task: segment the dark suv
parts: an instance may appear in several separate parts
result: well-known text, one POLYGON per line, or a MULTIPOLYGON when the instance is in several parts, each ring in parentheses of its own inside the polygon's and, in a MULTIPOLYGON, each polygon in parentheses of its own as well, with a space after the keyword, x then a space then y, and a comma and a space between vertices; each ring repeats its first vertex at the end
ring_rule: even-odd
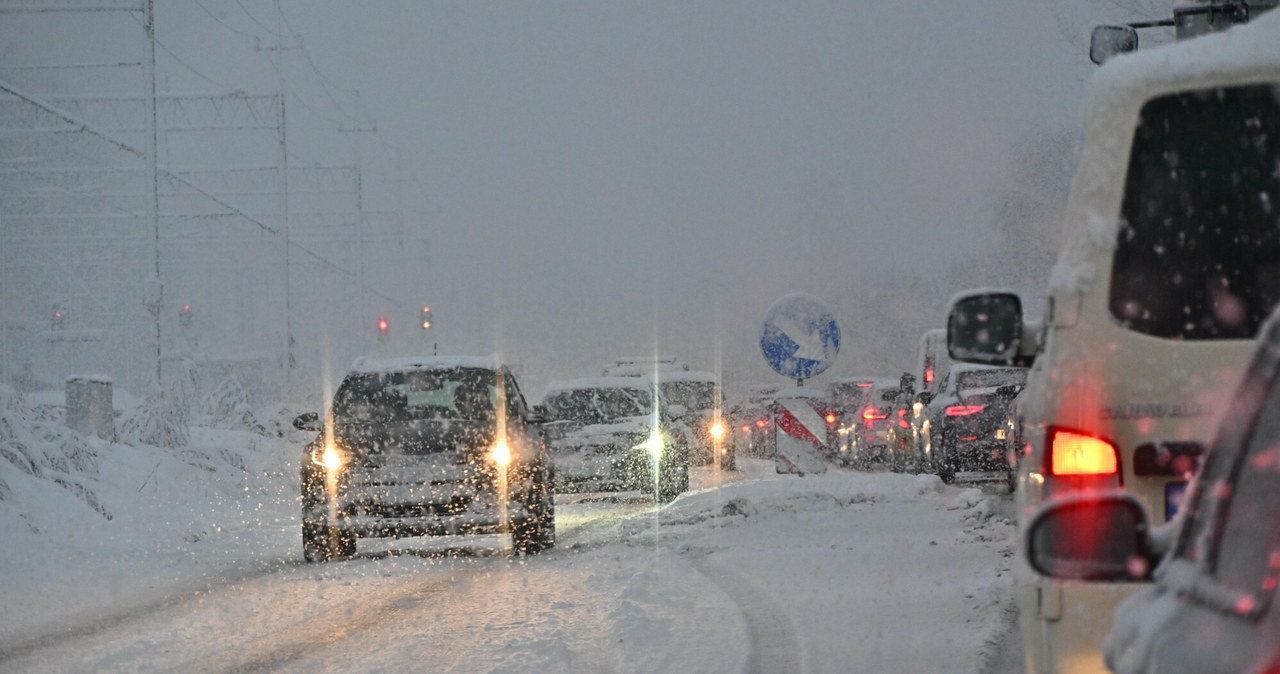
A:
POLYGON ((991 367, 961 364, 953 366, 938 393, 928 407, 930 415, 928 437, 930 444, 929 455, 934 463, 934 469, 944 482, 952 482, 958 472, 991 474, 1007 481, 1012 474, 1012 462, 1008 459, 1015 442, 1015 400, 1026 384, 1027 369, 1019 367, 991 367))
POLYGON ((552 546, 555 540, 554 507, 550 472, 539 419, 530 412, 510 371, 488 359, 428 358, 417 360, 359 362, 338 387, 328 417, 323 422, 314 411, 294 420, 294 427, 320 433, 303 451, 301 463, 302 533, 306 561, 325 561, 355 553, 357 538, 510 533, 515 550, 531 554, 552 546))

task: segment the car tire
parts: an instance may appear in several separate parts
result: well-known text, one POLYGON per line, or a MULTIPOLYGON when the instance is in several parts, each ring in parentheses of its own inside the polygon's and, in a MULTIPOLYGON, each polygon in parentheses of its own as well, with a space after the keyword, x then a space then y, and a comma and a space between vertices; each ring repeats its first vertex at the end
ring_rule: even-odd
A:
POLYGON ((660 477, 656 496, 658 503, 669 503, 689 489, 689 471, 688 464, 686 463, 672 471, 665 471, 660 477))
POLYGON ((946 484, 952 484, 955 479, 955 466, 952 461, 945 458, 939 462, 937 473, 941 480, 946 484))
POLYGON ((533 512, 533 516, 518 522, 512 527, 512 548, 520 554, 535 554, 555 546, 555 519, 554 496, 551 486, 553 479, 548 468, 545 464, 534 469, 533 474, 535 498, 525 505, 533 512))
POLYGON ((326 562, 345 557, 349 557, 355 554, 357 547, 356 539, 353 535, 343 532, 336 527, 315 523, 304 523, 302 525, 302 534, 304 558, 308 563, 326 562))

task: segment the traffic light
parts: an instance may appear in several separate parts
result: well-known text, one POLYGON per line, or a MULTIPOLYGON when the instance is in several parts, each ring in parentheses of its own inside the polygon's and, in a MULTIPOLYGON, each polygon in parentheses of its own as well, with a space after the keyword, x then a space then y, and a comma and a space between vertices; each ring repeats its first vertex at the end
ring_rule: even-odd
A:
POLYGON ((379 318, 378 327, 378 337, 380 342, 385 343, 389 340, 389 324, 385 317, 379 318))
POLYGON ((51 319, 51 330, 61 330, 65 328, 65 319, 66 311, 63 309, 58 307, 54 307, 51 319))
POLYGON ((190 304, 184 304, 179 314, 179 325, 181 329, 186 330, 191 328, 193 316, 190 304))
POLYGON ((421 323, 423 330, 429 330, 432 326, 431 312, 430 308, 424 306, 422 310, 421 323))

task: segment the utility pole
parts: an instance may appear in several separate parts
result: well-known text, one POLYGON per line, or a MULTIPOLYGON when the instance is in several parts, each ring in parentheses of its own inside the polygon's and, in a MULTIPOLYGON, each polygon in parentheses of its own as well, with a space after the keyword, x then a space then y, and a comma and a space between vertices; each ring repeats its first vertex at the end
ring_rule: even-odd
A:
POLYGON ((145 66, 148 118, 148 166, 151 182, 151 191, 148 208, 153 230, 152 251, 154 261, 152 287, 147 294, 147 306, 154 319, 155 357, 155 374, 157 386, 163 392, 162 364, 161 314, 163 307, 163 286, 160 261, 159 173, 158 162, 158 132, 156 100, 155 35, 154 0, 144 0, 144 27, 147 43, 147 56, 145 66))

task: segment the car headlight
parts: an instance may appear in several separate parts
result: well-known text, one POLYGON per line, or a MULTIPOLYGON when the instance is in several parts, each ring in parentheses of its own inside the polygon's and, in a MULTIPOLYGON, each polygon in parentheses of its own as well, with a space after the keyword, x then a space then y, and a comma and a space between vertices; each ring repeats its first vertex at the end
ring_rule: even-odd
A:
POLYGON ((341 467, 345 462, 345 457, 336 448, 332 443, 326 442, 322 448, 314 448, 311 453, 311 459, 314 464, 333 470, 341 467))
POLYGON ((508 446, 505 442, 499 441, 493 448, 490 454, 491 460, 499 467, 506 467, 511 462, 511 453, 508 446))
POLYGON ((664 449, 664 443, 660 434, 654 433, 649 436, 643 443, 634 446, 635 449, 644 449, 656 460, 660 458, 664 449))

